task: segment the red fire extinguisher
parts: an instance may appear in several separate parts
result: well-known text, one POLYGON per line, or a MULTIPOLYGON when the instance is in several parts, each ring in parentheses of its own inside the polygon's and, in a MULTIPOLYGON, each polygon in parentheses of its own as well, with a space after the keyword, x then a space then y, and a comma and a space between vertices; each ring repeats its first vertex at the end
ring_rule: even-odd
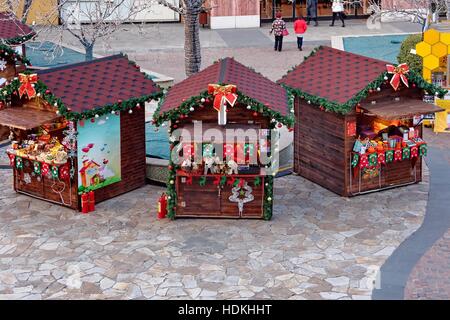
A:
POLYGON ((162 219, 166 217, 167 213, 167 196, 164 192, 159 199, 158 204, 158 208, 157 217, 158 219, 162 219))
POLYGON ((88 195, 89 195, 89 212, 95 211, 95 193, 92 191, 90 191, 88 195))
POLYGON ((81 196, 81 205, 82 213, 84 214, 88 214, 89 212, 89 197, 87 193, 83 193, 81 196))

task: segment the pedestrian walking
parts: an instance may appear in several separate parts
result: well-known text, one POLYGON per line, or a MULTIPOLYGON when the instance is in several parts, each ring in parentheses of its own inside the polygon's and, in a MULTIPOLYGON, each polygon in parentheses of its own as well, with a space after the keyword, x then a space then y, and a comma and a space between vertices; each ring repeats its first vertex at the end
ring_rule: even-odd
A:
POLYGON ((332 22, 330 25, 330 26, 334 26, 335 19, 339 16, 339 18, 342 22, 342 27, 345 27, 344 16, 344 4, 343 0, 333 0, 332 5, 332 10, 333 14, 332 18, 332 22))
POLYGON ((276 15, 276 19, 274 21, 272 25, 272 29, 270 30, 270 34, 274 33, 275 39, 275 41, 274 50, 277 51, 281 52, 282 50, 283 37, 289 34, 286 28, 286 24, 282 18, 282 15, 279 11, 276 15))
POLYGON ((306 32, 307 28, 307 24, 302 15, 299 15, 297 19, 294 23, 294 30, 297 37, 297 44, 299 51, 302 51, 303 39, 303 34, 306 32))
POLYGON ((311 20, 314 20, 315 22, 314 26, 318 26, 317 16, 318 6, 318 0, 306 0, 307 14, 307 25, 309 25, 311 20))

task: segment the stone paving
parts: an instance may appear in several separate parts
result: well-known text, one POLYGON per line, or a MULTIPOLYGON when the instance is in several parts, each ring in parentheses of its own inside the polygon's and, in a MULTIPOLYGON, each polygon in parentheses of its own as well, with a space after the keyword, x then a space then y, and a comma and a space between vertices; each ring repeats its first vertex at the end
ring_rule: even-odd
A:
POLYGON ((428 174, 425 172, 425 183, 349 199, 339 197, 300 177, 291 175, 276 180, 274 218, 268 222, 257 220, 204 220, 200 219, 160 220, 155 219, 156 202, 163 188, 150 185, 98 205, 95 213, 86 215, 22 195, 15 194, 12 188, 11 170, 2 169, 0 173, 0 299, 249 299, 369 299, 378 269, 397 246, 422 224, 428 192, 428 174))

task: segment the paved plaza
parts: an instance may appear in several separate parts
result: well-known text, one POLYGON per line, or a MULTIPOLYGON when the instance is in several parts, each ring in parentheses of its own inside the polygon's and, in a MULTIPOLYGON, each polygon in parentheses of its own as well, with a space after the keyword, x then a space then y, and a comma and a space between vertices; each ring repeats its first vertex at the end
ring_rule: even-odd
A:
POLYGON ((0 299, 7 299, 169 299, 178 298, 213 299, 369 299, 377 278, 377 271, 396 247, 419 227, 423 220, 428 192, 427 174, 423 183, 404 188, 348 199, 340 197, 300 177, 293 175, 276 179, 274 215, 272 221, 182 219, 174 221, 156 219, 156 202, 164 188, 148 185, 138 190, 97 205, 97 212, 86 215, 13 192, 11 170, 1 170, 0 183, 0 299))

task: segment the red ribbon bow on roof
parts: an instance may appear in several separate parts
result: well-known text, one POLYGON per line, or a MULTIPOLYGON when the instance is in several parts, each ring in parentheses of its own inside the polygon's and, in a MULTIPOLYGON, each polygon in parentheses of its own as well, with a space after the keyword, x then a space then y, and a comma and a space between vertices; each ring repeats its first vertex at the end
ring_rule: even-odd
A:
POLYGON ((405 63, 403 63, 396 66, 388 64, 386 65, 387 71, 389 74, 393 74, 390 83, 394 90, 398 90, 398 88, 400 84, 400 80, 404 83, 406 87, 409 87, 408 80, 409 79, 405 76, 409 71, 409 66, 405 63))
POLYGON ((38 78, 38 74, 31 74, 27 75, 27 74, 20 73, 19 76, 19 80, 21 84, 18 90, 20 98, 26 93, 29 99, 35 97, 36 93, 36 91, 33 85, 33 84, 37 83, 38 78))
POLYGON ((214 95, 213 107, 219 112, 227 101, 233 108, 238 98, 236 92, 238 88, 234 85, 228 85, 208 84, 208 93, 214 95))

